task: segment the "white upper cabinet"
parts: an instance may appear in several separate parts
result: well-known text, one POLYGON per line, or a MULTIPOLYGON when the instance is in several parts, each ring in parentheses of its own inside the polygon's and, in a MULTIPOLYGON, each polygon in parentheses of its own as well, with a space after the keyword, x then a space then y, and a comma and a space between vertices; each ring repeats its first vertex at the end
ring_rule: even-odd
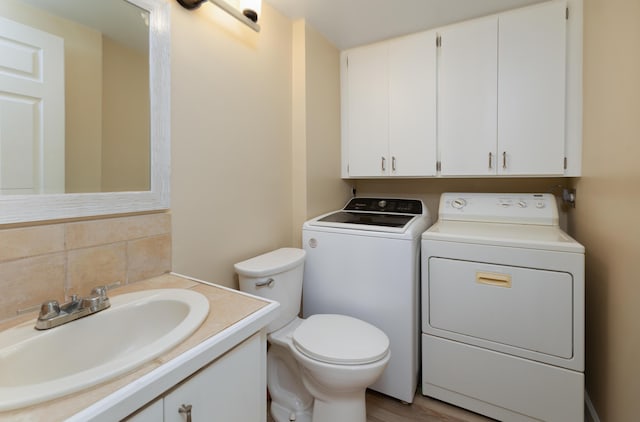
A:
POLYGON ((491 17, 458 24, 440 30, 441 43, 438 66, 438 143, 440 150, 441 176, 455 176, 513 175, 518 176, 563 175, 565 152, 565 114, 566 2, 556 1, 516 10, 491 17))
POLYGON ((553 0, 527 7, 345 51, 342 64, 343 178, 357 177, 572 176, 580 176, 582 103, 581 97, 582 25, 582 0, 553 0))
POLYGON ((496 162, 497 122, 497 40, 498 20, 496 16, 455 25, 440 30, 440 45, 438 61, 438 145, 440 150, 441 174, 449 176, 474 175, 486 175, 495 174, 496 162))
POLYGON ((343 142, 345 142, 346 177, 408 176, 432 176, 436 174, 436 32, 424 32, 385 42, 346 51, 343 58, 343 142))
POLYGON ((391 176, 432 176, 436 175, 436 64, 436 32, 421 33, 392 40, 389 47, 390 60, 389 65, 389 147, 391 163, 391 176))
POLYGON ((553 2, 501 14, 499 18, 498 59, 498 144, 501 163, 497 174, 512 175, 563 175, 565 151, 565 118, 566 6, 566 2, 553 2))
POLYGON ((388 155, 389 109, 389 67, 388 63, 389 53, 388 43, 381 43, 351 50, 343 54, 343 65, 347 67, 343 71, 342 99, 343 115, 343 135, 348 139, 346 149, 348 156, 348 172, 347 177, 370 176, 381 176, 388 175, 389 164, 388 155))

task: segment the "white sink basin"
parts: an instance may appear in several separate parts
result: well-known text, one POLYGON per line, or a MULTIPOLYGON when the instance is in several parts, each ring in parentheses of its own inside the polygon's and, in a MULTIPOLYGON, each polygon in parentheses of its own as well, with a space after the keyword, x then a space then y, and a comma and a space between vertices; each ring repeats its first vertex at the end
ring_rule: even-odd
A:
POLYGON ((111 308, 46 331, 34 330, 35 319, 0 333, 0 411, 20 408, 55 398, 90 387, 121 375, 157 357, 177 345, 189 336, 202 324, 209 311, 209 301, 202 294, 184 289, 157 289, 125 294, 110 298, 111 308))

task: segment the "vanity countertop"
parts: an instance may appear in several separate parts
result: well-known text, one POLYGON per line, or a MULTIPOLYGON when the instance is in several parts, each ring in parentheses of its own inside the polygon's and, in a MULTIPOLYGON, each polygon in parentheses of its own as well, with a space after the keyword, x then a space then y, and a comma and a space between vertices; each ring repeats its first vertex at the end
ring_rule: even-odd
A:
MULTIPOLYGON (((90 419, 101 420, 118 420, 139 408, 199 369, 269 323, 275 316, 277 304, 230 289, 197 281, 177 275, 166 274, 161 276, 119 287, 109 291, 110 296, 143 290, 165 288, 178 288, 191 289, 206 296, 210 303, 209 315, 198 329, 182 343, 168 352, 128 373, 112 380, 73 394, 43 403, 11 411, 0 412, 0 421, 51 421, 72 420, 85 421, 90 419)), ((26 315, 0 324, 2 330, 36 317, 36 315, 26 315)))

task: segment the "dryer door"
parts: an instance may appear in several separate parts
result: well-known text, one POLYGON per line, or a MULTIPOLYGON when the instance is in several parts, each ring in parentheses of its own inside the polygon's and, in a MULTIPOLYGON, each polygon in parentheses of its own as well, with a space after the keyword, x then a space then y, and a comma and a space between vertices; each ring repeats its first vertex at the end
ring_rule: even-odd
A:
POLYGON ((436 329, 494 343, 542 353, 568 359, 573 357, 573 277, 569 273, 511 266, 494 265, 486 263, 431 257, 428 262, 428 324, 436 329))

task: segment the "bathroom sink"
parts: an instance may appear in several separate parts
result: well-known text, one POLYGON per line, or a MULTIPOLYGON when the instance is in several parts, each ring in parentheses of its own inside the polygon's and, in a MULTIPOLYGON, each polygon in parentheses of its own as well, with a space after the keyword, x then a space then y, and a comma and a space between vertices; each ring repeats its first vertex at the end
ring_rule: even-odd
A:
POLYGON ((20 408, 69 394, 106 381, 128 372, 168 351, 188 337, 202 324, 209 311, 209 301, 201 294, 187 289, 159 289, 124 294, 110 298, 111 307, 103 311, 46 331, 34 330, 35 319, 0 333, 0 411, 20 408))

